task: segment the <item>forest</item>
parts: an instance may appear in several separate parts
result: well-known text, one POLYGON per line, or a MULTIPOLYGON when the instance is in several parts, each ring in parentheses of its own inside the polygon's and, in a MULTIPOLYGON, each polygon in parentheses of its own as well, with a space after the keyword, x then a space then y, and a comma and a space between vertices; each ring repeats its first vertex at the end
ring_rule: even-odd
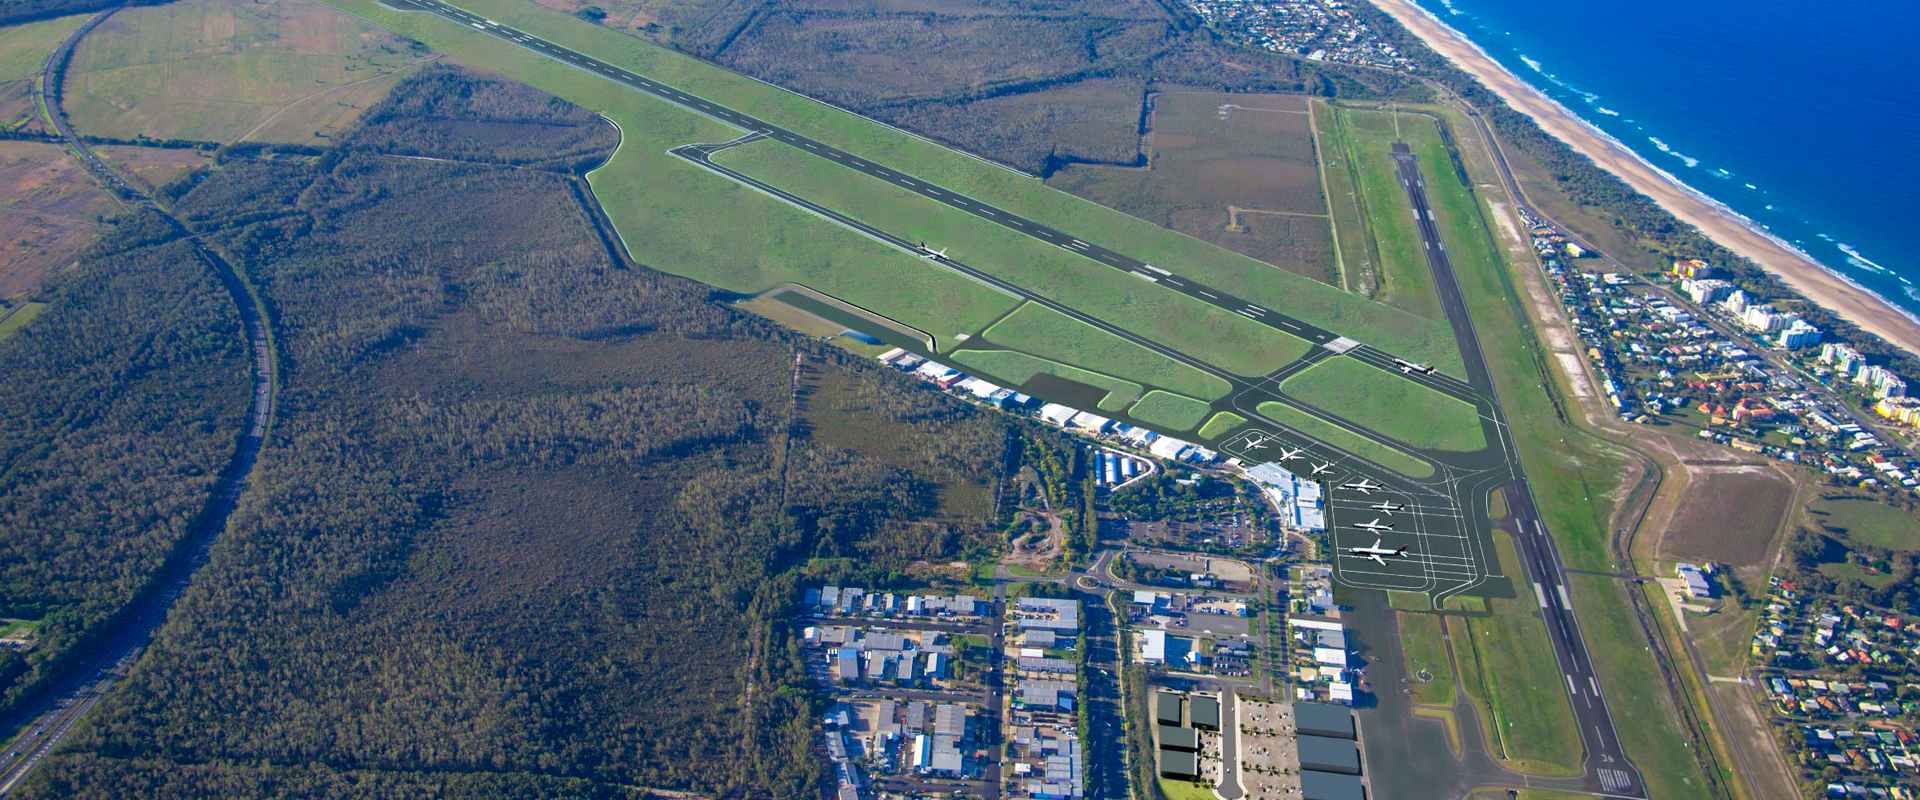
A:
MULTIPOLYGON (((615 141, 610 126, 533 90, 446 67, 415 75, 355 134, 319 154, 233 147, 189 188, 174 187, 175 207, 263 291, 283 356, 280 409, 251 486, 208 562, 129 676, 20 789, 23 797, 384 796, 626 797, 661 788, 732 797, 811 797, 826 777, 815 749, 818 704, 790 621, 805 571, 853 555, 873 571, 905 575, 991 547, 993 497, 1010 437, 1008 422, 845 352, 728 308, 709 288, 651 271, 611 252, 577 186, 576 169, 604 157, 615 141)), ((20 403, 45 404, 44 390, 22 385, 20 403)), ((75 396, 68 413, 89 416, 92 398, 75 396)), ((242 396, 202 418, 241 413, 242 396)))
POLYGON ((43 620, 36 645, 27 651, 0 650, 0 712, 10 711, 87 645, 151 582, 162 564, 189 532, 217 475, 231 455, 250 391, 238 317, 211 270, 157 218, 135 214, 125 218, 87 249, 43 316, 0 344, 0 465, 0 592, 0 616, 43 620))

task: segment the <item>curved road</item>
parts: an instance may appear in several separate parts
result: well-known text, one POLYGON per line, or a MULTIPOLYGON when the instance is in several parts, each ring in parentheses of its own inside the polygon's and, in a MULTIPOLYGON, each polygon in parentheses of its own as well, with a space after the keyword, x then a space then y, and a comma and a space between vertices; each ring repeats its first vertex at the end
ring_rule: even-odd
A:
POLYGON ((118 9, 110 9, 95 16, 65 39, 47 61, 41 103, 45 115, 70 150, 93 173, 163 219, 192 246, 197 256, 217 275, 238 310, 249 347, 253 390, 245 429, 238 434, 235 449, 189 533, 150 585, 110 626, 101 643, 70 666, 40 695, 0 721, 0 731, 19 734, 0 758, 0 797, 8 794, 60 742, 124 672, 150 640, 195 572, 206 562, 209 546, 226 526, 262 449, 274 406, 275 366, 267 324, 235 269, 192 235, 185 225, 97 157, 73 131, 60 106, 60 78, 77 42, 118 9))

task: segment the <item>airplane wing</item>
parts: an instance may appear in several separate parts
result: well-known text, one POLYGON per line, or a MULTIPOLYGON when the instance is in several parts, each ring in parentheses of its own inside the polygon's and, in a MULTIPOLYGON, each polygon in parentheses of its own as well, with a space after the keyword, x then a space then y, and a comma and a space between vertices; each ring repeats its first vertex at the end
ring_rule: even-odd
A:
POLYGON ((1369 558, 1370 558, 1382 566, 1386 566, 1388 564, 1380 554, 1369 554, 1369 558))

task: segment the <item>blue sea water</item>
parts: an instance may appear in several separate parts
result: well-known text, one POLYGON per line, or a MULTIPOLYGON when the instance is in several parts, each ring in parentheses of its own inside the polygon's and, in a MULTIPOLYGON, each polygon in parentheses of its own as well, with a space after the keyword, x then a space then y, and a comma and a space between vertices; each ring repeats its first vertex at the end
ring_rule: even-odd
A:
POLYGON ((1416 0, 1515 73, 1691 187, 1735 210, 1822 263, 1913 313, 1920 312, 1920 104, 1920 58, 1912 57, 1911 44, 1920 32, 1920 2, 1892 0, 1416 0))

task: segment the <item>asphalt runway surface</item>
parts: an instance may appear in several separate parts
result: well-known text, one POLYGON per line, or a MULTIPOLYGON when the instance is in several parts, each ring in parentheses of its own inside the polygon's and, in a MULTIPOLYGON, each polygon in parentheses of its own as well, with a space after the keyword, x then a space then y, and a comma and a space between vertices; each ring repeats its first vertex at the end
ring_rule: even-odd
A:
POLYGON ((1235 390, 1228 401, 1250 420, 1260 420, 1259 402, 1292 402, 1277 390, 1284 377, 1330 356, 1344 355, 1476 406, 1490 447, 1477 455, 1415 450, 1313 408, 1295 406, 1327 423, 1434 463, 1435 475, 1417 479, 1279 427, 1255 422, 1221 445, 1230 456, 1267 461, 1268 447, 1303 448, 1322 464, 1329 524, 1341 556, 1335 560, 1336 578, 1349 586, 1427 591, 1438 601, 1484 584, 1498 568, 1488 536, 1487 492, 1509 484, 1509 524, 1541 604, 1587 749, 1588 779, 1592 789, 1617 797, 1644 797, 1638 773, 1626 760, 1567 600, 1565 577, 1539 519, 1508 430, 1494 397, 1493 385, 1429 205, 1415 156, 1401 143, 1393 153, 1414 211, 1438 294, 1459 346, 1467 378, 1404 371, 1392 354, 1147 263, 794 132, 436 0, 380 0, 397 10, 426 12, 539 53, 746 132, 730 142, 690 144, 673 150, 674 154, 749 187, 892 246, 919 254, 919 245, 711 161, 713 152, 762 140, 777 141, 1191 297, 1299 337, 1316 346, 1309 356, 1277 374, 1253 381, 1227 374, 1193 357, 949 258, 929 261, 1230 381, 1235 390), (1343 554, 1346 548, 1372 544, 1377 536, 1385 547, 1408 545, 1410 557, 1383 564, 1343 554), (1365 530, 1355 525, 1377 521, 1370 507, 1378 498, 1405 505, 1388 530, 1365 530), (1363 480, 1383 487, 1367 494, 1347 487, 1363 480))

